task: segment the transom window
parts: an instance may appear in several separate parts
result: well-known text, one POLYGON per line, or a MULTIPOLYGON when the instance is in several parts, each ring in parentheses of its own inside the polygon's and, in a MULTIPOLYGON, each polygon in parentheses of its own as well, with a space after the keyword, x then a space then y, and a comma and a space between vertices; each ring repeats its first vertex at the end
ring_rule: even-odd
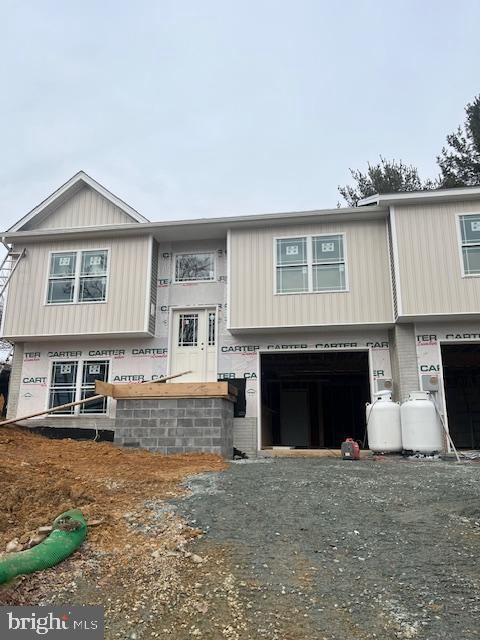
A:
MULTIPOLYGON (((52 369, 49 393, 49 408, 85 399, 95 395, 95 380, 108 381, 109 361, 105 360, 95 360, 77 361, 69 360, 67 361, 56 361, 52 363, 52 369)), ((68 415, 103 414, 107 413, 107 398, 105 397, 87 404, 56 411, 51 415, 68 415)))
POLYGON ((50 261, 47 296, 47 304, 64 304, 78 302, 101 302, 106 300, 107 272, 108 250, 90 250, 86 251, 51 253, 50 261))
POLYGON ((276 293, 327 292, 342 291, 346 290, 346 267, 344 247, 344 236, 340 234, 330 234, 318 236, 307 236, 276 239, 276 293))
POLYGON ((480 214, 474 214, 472 215, 464 215, 460 216, 461 244, 462 257, 464 270, 464 275, 480 275, 480 214))
POLYGON ((192 253, 190 254, 179 254, 175 256, 175 269, 174 278, 175 282, 215 281, 215 257, 213 253, 192 253))

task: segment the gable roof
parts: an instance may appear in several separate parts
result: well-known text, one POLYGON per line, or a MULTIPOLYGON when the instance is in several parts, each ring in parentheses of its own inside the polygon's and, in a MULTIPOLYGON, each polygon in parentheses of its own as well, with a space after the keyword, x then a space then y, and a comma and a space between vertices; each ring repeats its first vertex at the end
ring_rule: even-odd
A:
POLYGON ((88 175, 84 171, 80 171, 43 201, 13 225, 8 231, 11 232, 21 231, 26 225, 36 219, 43 220, 58 207, 81 189, 87 186, 106 199, 125 213, 133 222, 144 223, 150 221, 143 216, 88 175))

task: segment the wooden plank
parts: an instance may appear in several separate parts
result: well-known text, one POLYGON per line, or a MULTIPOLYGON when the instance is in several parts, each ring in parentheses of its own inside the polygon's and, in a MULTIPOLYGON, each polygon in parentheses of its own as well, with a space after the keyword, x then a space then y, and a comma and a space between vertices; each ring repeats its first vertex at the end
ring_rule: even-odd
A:
MULTIPOLYGON (((31 414, 26 415, 11 419, 0 422, 0 426, 3 426, 17 423, 17 422, 40 416, 49 414, 64 409, 86 404, 93 401, 104 398, 103 394, 98 394, 85 399, 56 406, 56 407, 31 414)), ((72 414, 67 414, 66 417, 70 416, 72 414)))
MULTIPOLYGON (((121 387, 127 385, 116 385, 97 380, 95 382, 95 390, 97 394, 102 394, 106 396, 114 397, 114 387, 121 387)), ((191 373, 191 371, 185 371, 183 372, 164 377, 157 380, 151 380, 145 381, 136 384, 153 384, 164 383, 169 380, 191 373)))
MULTIPOLYGON (((113 394, 115 385, 96 380, 95 385, 96 395, 85 399, 60 405, 49 409, 0 422, 0 426, 3 426, 17 423, 17 422, 45 415, 68 408, 86 404, 93 401, 109 396, 113 397, 113 394), (97 384, 100 384, 99 388, 97 388, 97 384)), ((154 382, 144 383, 142 384, 154 384, 184 375, 187 373, 191 373, 189 370, 184 372, 160 379, 154 382)))
POLYGON ((169 380, 188 374, 192 373, 192 371, 191 370, 187 370, 176 374, 174 374, 160 378, 156 380, 152 380, 143 382, 142 384, 149 382, 158 384, 159 383, 164 383, 169 380))
POLYGON ((226 397, 235 395, 227 382, 209 382, 207 383, 172 383, 164 385, 157 385, 154 383, 113 385, 113 397, 117 399, 140 398, 190 398, 226 397))
POLYGON ((113 397, 114 385, 110 383, 99 380, 95 380, 95 390, 96 394, 101 394, 101 395, 113 397))

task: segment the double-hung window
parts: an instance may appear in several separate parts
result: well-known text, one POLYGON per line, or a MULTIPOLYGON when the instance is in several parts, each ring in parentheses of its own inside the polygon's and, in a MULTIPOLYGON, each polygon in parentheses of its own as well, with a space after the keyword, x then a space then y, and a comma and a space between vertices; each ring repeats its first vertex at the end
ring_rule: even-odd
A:
POLYGON ((106 300, 108 250, 89 250, 87 251, 57 252, 50 255, 49 275, 47 293, 47 304, 62 304, 78 302, 102 302, 106 300))
MULTIPOLYGON (((109 362, 105 360, 94 360, 78 361, 68 360, 66 361, 56 361, 52 363, 52 368, 49 393, 49 408, 86 399, 95 395, 95 380, 107 381, 109 372, 109 362)), ((70 415, 107 414, 107 398, 105 397, 86 404, 67 408, 60 411, 56 411, 51 415, 70 415)))
POLYGON ((312 238, 312 285, 313 291, 323 292, 324 291, 342 291, 346 289, 344 243, 342 235, 330 235, 328 236, 316 236, 312 238))
POLYGON ((307 245, 307 237, 299 237, 297 238, 285 238, 277 239, 276 253, 277 257, 277 293, 284 293, 307 292, 309 288, 307 245))
POLYGON ((463 215, 459 217, 461 237, 461 247, 464 275, 480 275, 480 214, 475 214, 471 215, 463 215))
POLYGON ((174 281, 179 283, 186 282, 211 281, 215 281, 215 257, 214 253, 192 253, 188 254, 178 254, 175 256, 174 281))
MULTIPOLYGON (((52 363, 52 371, 49 395, 49 408, 73 402, 76 400, 77 370, 78 368, 78 362, 74 361, 61 361, 52 363)), ((70 407, 62 410, 57 413, 62 414, 66 414, 70 415, 74 413, 74 407, 70 407)))
POLYGON ((344 234, 328 234, 316 236, 306 236, 276 239, 276 293, 334 292, 346 290, 346 267, 344 234))
MULTIPOLYGON (((95 395, 95 380, 106 382, 108 378, 109 362, 107 361, 88 360, 83 362, 82 369, 82 377, 79 391, 77 391, 80 401, 95 395)), ((80 414, 102 414, 106 413, 107 405, 107 398, 104 397, 80 406, 79 409, 80 414)))
POLYGON ((81 266, 79 280, 78 298, 79 302, 105 301, 106 297, 107 267, 107 250, 100 251, 85 251, 81 252, 81 266))
POLYGON ((52 253, 50 259, 50 265, 47 300, 48 303, 69 303, 74 301, 76 270, 76 262, 77 256, 76 252, 64 252, 60 253, 52 253))

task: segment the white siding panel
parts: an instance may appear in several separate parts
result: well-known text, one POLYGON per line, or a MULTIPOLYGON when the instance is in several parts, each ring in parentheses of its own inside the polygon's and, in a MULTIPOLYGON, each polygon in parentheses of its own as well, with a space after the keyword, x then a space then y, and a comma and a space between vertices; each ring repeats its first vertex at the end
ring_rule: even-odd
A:
POLYGON ((251 230, 232 231, 230 252, 231 268, 231 328, 345 324, 378 322, 389 323, 393 321, 386 220, 368 220, 345 223, 329 223, 289 226, 251 230), (324 233, 346 233, 347 263, 349 286, 348 292, 274 295, 274 256, 273 243, 275 237, 320 234, 324 233))
POLYGON ((51 213, 43 220, 35 223, 35 229, 61 229, 77 227, 85 227, 101 225, 132 223, 133 221, 125 212, 89 187, 84 187, 51 213))
POLYGON ((150 282, 147 289, 149 247, 150 237, 135 237, 127 239, 92 240, 87 242, 63 241, 26 245, 26 257, 22 259, 10 282, 5 314, 4 335, 9 337, 20 336, 50 336, 139 332, 145 332, 145 295, 150 289, 150 282), (45 305, 46 287, 49 265, 49 251, 86 250, 97 248, 109 248, 109 277, 106 303, 45 305))
POLYGON ((480 202, 454 202, 449 204, 395 207, 395 215, 397 234, 402 315, 466 313, 478 313, 480 309, 480 277, 462 277, 456 224, 458 214, 480 212, 480 202))

